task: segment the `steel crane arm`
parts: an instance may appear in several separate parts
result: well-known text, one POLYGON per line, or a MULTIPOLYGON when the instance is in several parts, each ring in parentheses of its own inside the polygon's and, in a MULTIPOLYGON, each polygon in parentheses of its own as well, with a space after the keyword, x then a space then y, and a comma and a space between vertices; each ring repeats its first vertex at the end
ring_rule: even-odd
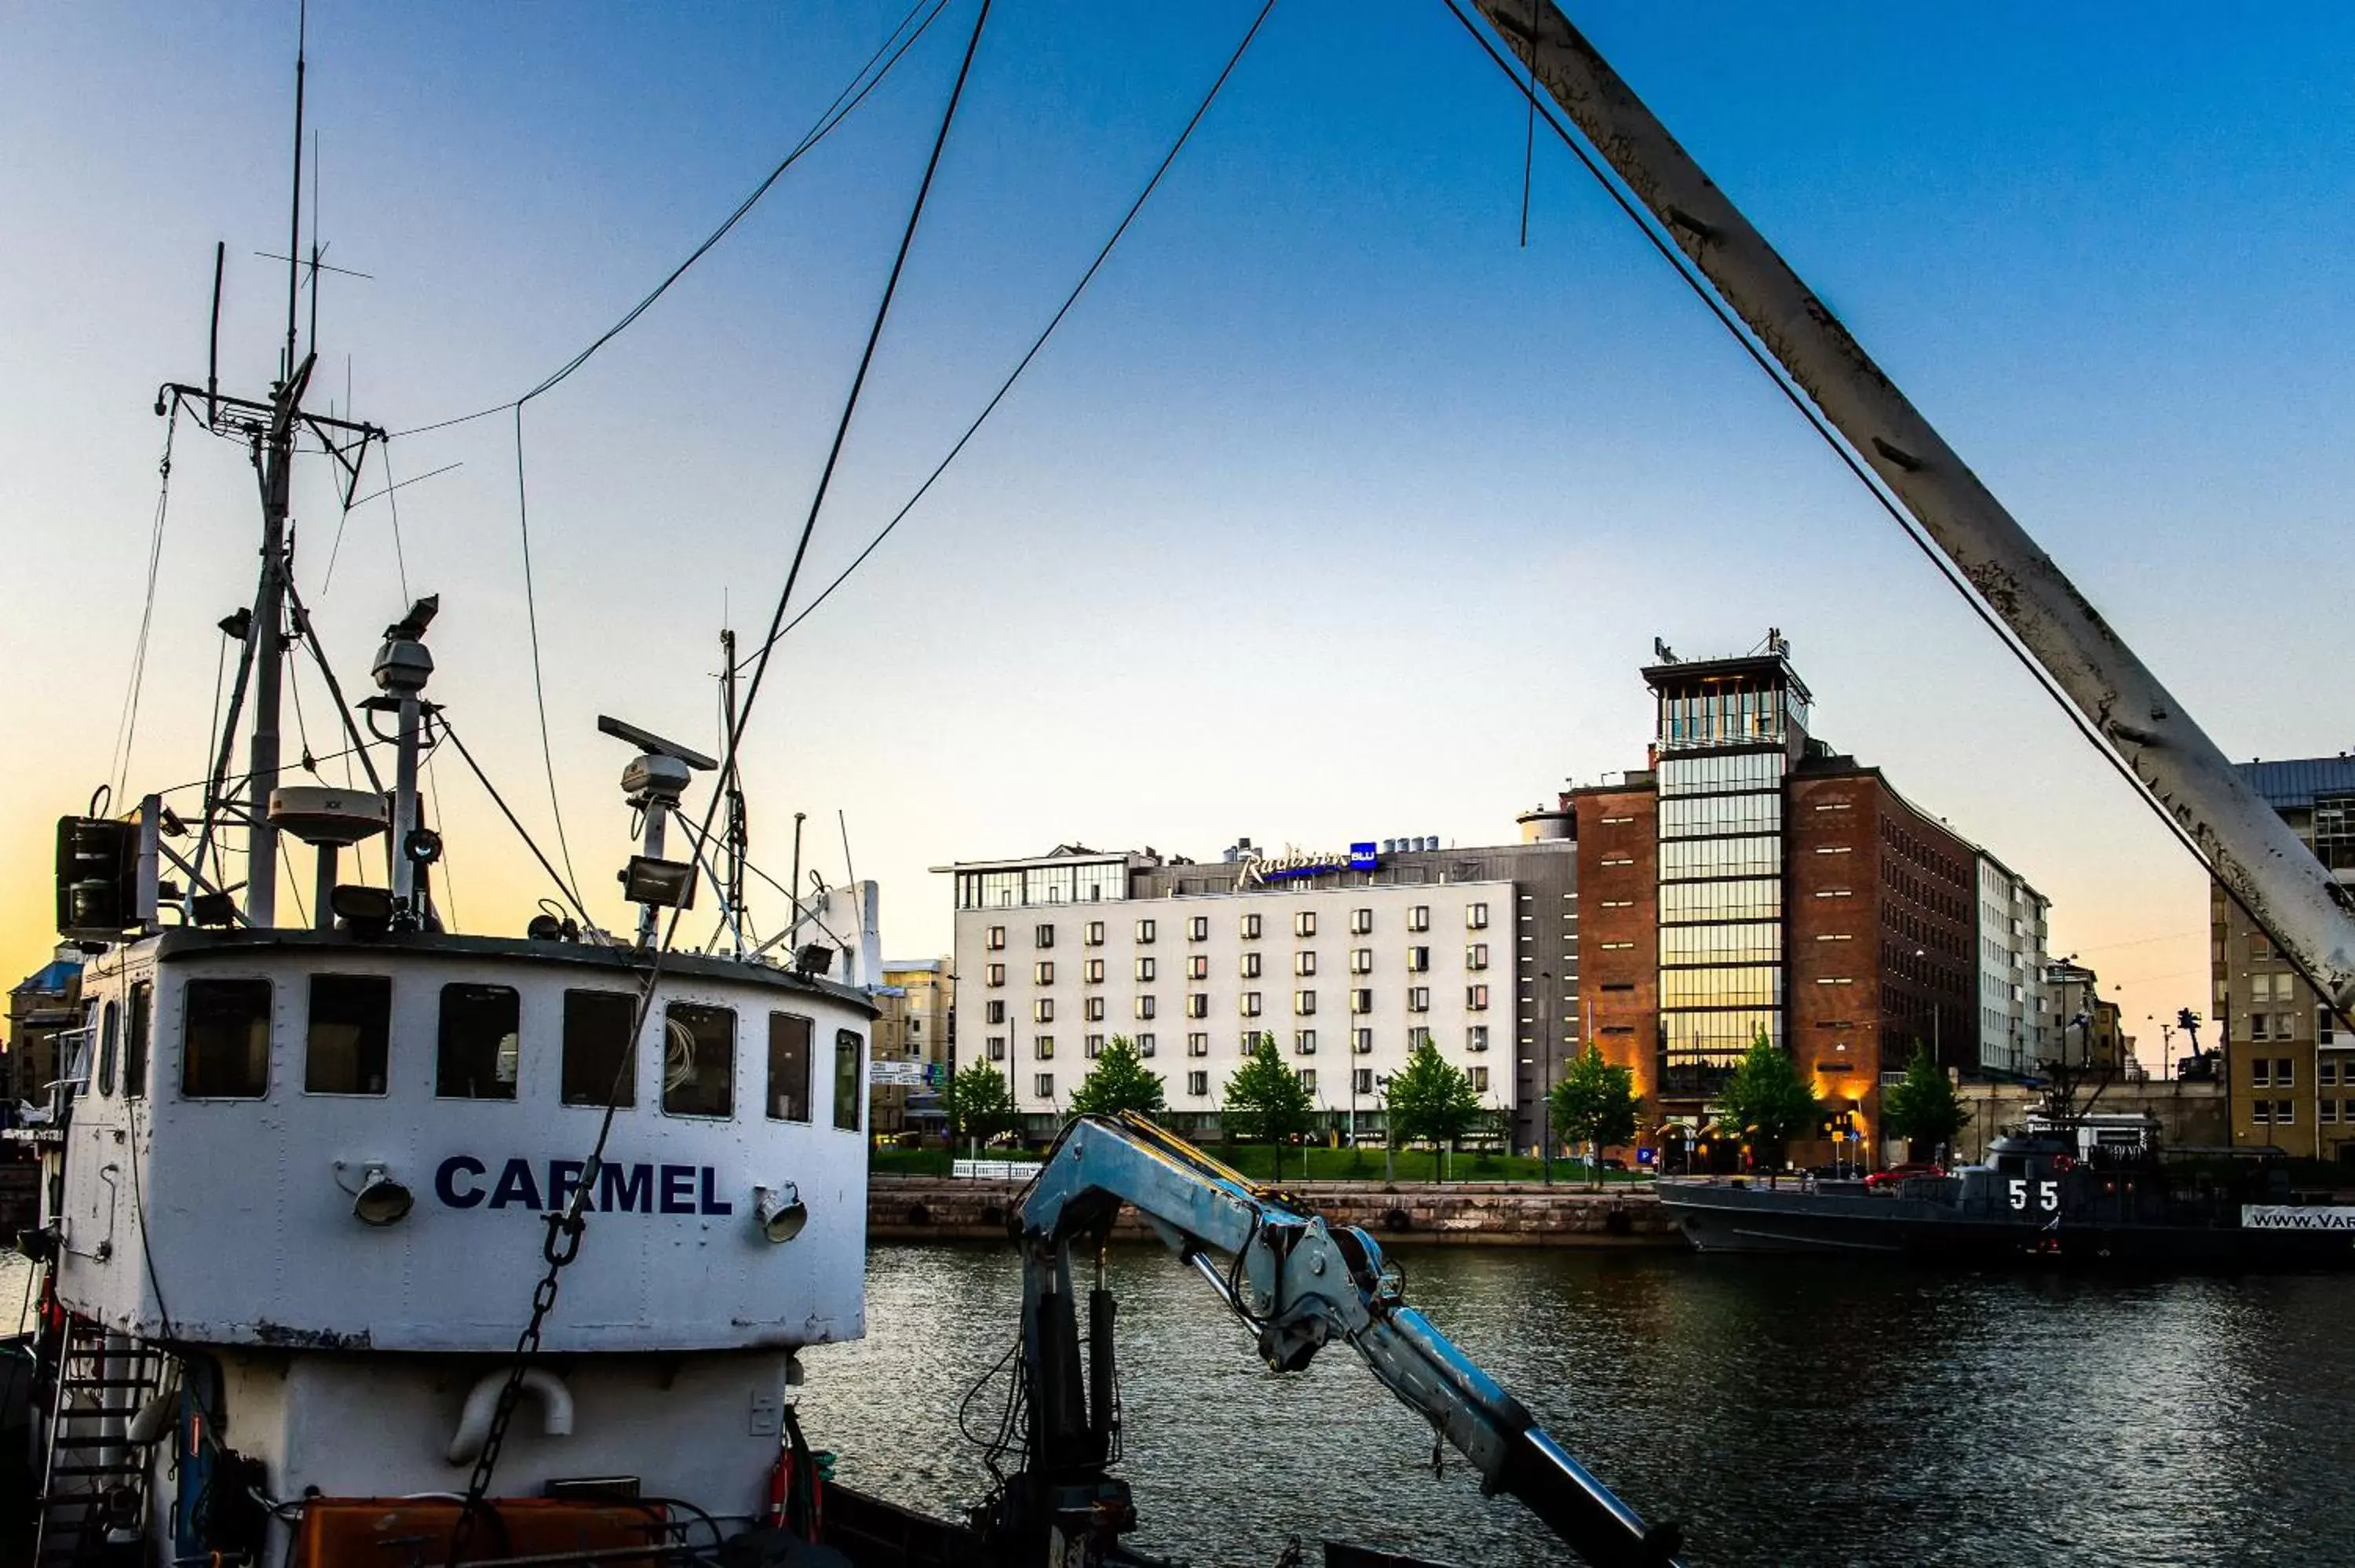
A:
POLYGON ((2213 874, 2341 1011, 2355 1003, 2355 900, 2247 782, 2167 688, 1645 104, 1552 0, 1472 0, 1491 26, 1732 310, 1907 511, 2207 862, 2213 874))
POLYGON ((1355 1348, 1380 1383, 1429 1422, 1482 1475, 1484 1490, 1519 1497, 1588 1563, 1614 1568, 1672 1564, 1679 1543, 1676 1527, 1651 1528, 1554 1442, 1523 1407, 1420 1313, 1403 1303, 1398 1274, 1386 1268, 1379 1245, 1360 1228, 1331 1225, 1293 1197, 1259 1185, 1140 1117, 1088 1117, 1071 1123, 1020 1205, 1018 1228, 1040 1292, 1026 1292, 1026 1307, 1054 1293, 1050 1279, 1076 1239, 1104 1236, 1121 1204, 1135 1206, 1179 1257, 1199 1271, 1237 1316, 1254 1330, 1262 1357, 1279 1372, 1304 1369, 1319 1348, 1337 1340, 1355 1348))

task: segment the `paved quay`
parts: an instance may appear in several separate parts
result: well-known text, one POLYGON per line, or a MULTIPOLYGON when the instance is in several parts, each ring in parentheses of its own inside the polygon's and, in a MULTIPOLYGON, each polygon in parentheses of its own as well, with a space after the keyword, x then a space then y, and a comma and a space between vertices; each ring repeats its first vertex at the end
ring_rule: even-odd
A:
MULTIPOLYGON (((1597 1192, 1521 1183, 1457 1183, 1386 1187, 1363 1182, 1291 1185, 1285 1187, 1332 1222, 1361 1226, 1387 1245, 1411 1244, 1577 1248, 1683 1246, 1675 1224, 1648 1187, 1614 1188, 1597 1192)), ((876 1175, 869 1181, 868 1236, 877 1242, 1003 1238, 1019 1181, 876 1175)), ((1133 1210, 1124 1209, 1114 1234, 1121 1239, 1152 1240, 1152 1234, 1133 1210)))

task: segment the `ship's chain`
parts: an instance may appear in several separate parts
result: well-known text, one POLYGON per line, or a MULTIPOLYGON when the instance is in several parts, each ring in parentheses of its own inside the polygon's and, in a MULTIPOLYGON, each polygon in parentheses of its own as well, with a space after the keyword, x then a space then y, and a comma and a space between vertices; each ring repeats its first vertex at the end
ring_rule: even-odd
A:
POLYGON ((472 1474, 460 1513, 453 1528, 446 1562, 448 1568, 458 1568, 473 1541, 496 1472, 506 1436, 520 1397, 524 1380, 540 1346, 544 1323, 558 1299, 562 1271, 577 1257, 585 1226, 584 1203, 597 1179, 604 1138, 600 1134, 600 1152, 591 1154, 566 1210, 542 1216, 548 1231, 542 1247, 546 1271, 534 1289, 530 1314, 518 1338, 506 1381, 502 1387, 472 1474))

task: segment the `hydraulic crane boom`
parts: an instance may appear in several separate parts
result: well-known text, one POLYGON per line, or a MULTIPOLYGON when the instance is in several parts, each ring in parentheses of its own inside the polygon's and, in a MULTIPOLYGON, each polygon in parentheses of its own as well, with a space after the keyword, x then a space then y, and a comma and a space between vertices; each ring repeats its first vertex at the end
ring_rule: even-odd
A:
POLYGON ((1090 1297, 1087 1365, 1083 1389, 1071 1267, 1075 1245, 1101 1252, 1120 1207, 1131 1205, 1255 1335, 1262 1358, 1279 1372, 1304 1369, 1319 1348, 1339 1340, 1356 1350, 1377 1378, 1478 1469, 1487 1492, 1507 1491, 1526 1502, 1585 1561, 1601 1568, 1672 1568, 1680 1536, 1674 1525, 1651 1528, 1558 1446, 1519 1404, 1403 1298, 1373 1239, 1358 1227, 1336 1226, 1272 1190, 1259 1186, 1146 1119, 1125 1116, 1077 1118, 1064 1130, 1015 1216, 1024 1266, 1023 1369, 1029 1414, 1024 1473, 1011 1479, 996 1527, 1007 1546, 1044 1545, 1049 1562, 1114 1561, 1116 1534, 1135 1522, 1124 1485, 1105 1473, 1116 1449, 1111 1297, 1099 1279, 1090 1297))

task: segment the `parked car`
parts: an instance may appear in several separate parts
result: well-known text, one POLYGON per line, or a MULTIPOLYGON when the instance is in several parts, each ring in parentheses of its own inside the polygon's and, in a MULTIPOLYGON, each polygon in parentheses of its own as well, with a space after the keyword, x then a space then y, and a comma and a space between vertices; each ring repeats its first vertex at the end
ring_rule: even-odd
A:
POLYGON ((1867 1191, 1877 1191, 1893 1188, 1907 1180, 1918 1177, 1943 1177, 1947 1173, 1943 1167, 1934 1162, 1922 1161, 1902 1163, 1870 1174, 1864 1179, 1867 1191))

